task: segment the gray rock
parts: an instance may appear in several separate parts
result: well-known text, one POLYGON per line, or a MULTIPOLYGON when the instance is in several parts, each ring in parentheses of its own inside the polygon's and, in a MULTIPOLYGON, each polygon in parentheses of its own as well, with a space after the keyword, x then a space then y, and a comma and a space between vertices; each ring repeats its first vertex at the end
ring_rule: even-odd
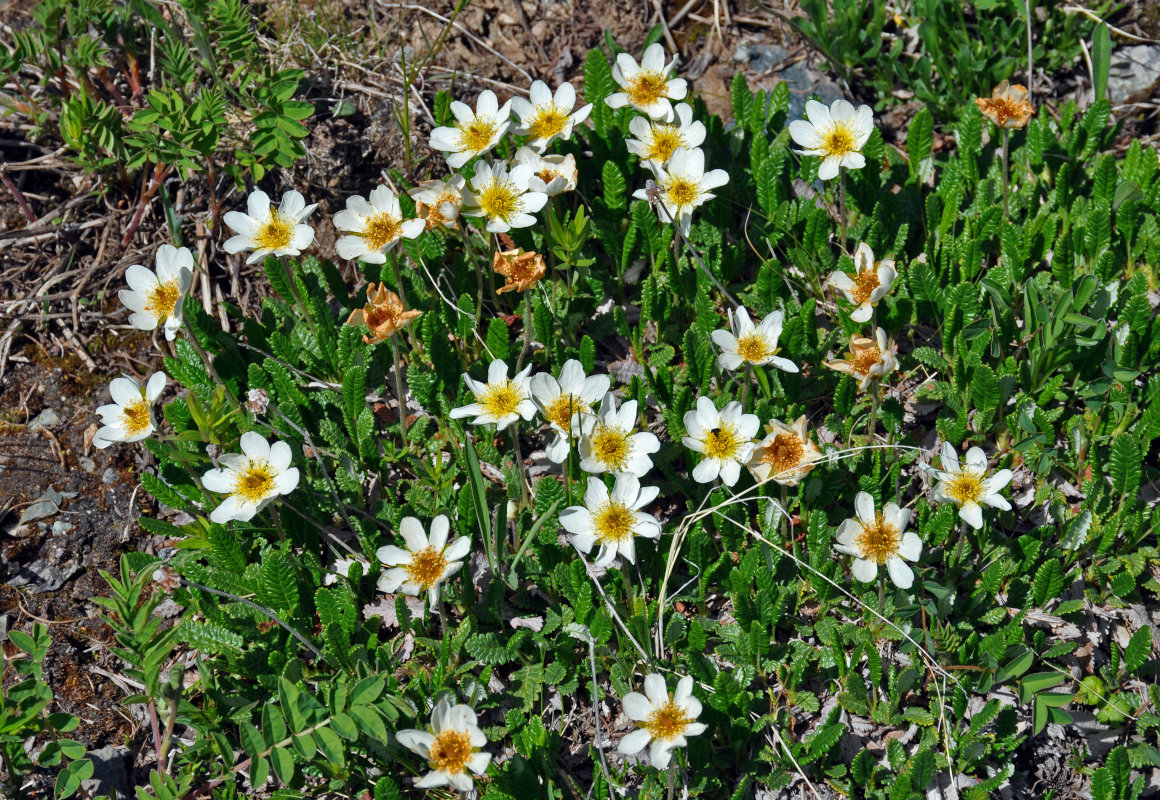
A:
POLYGON ((26 567, 9 581, 10 585, 15 587, 22 586, 27 586, 31 592, 36 594, 57 591, 70 579, 82 569, 81 565, 76 563, 62 567, 43 561, 36 561, 26 567))
POLYGON ((34 431, 51 428, 60 423, 60 416, 51 408, 45 408, 28 426, 28 431, 34 431))
POLYGON ((48 517, 54 515, 60 511, 63 500, 76 498, 77 492, 59 492, 50 486, 40 497, 24 510, 18 524, 23 524, 48 517))
POLYGON ((75 529, 76 526, 64 520, 57 520, 53 523, 52 532, 54 536, 70 532, 75 529))
POLYGON ((82 456, 78 458, 78 463, 85 472, 89 474, 95 473, 96 465, 94 460, 88 457, 82 456))
POLYGON ((101 479, 104 484, 109 485, 113 483, 117 480, 118 474, 116 470, 109 466, 104 472, 101 479))
POLYGON ((1114 105, 1143 99, 1151 94, 1160 82, 1160 47, 1151 45, 1137 45, 1128 47, 1118 47, 1112 51, 1108 85, 1109 98, 1114 105))
POLYGON ((741 45, 734 53, 733 60, 745 63, 749 69, 756 73, 762 73, 775 68, 781 64, 789 53, 780 46, 768 44, 756 44, 754 45, 741 45))
POLYGON ((94 765, 93 776, 81 784, 82 790, 89 796, 107 796, 115 800, 129 800, 131 788, 125 760, 133 755, 129 749, 110 746, 88 752, 86 756, 94 765))

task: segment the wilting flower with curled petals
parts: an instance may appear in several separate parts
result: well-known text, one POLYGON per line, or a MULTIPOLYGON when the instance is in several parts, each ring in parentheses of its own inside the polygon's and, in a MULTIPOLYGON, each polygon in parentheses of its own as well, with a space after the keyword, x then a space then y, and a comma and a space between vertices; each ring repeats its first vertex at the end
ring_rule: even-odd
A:
POLYGON ((462 568, 463 560, 470 551, 470 538, 460 537, 448 545, 449 521, 445 515, 439 515, 431 521, 429 539, 418 518, 407 516, 400 521, 399 530, 405 544, 405 549, 392 545, 381 546, 375 554, 388 569, 380 575, 377 584, 379 590, 388 593, 400 592, 415 597, 425 590, 431 607, 438 603, 441 584, 462 568))
POLYGON ((129 266, 126 272, 126 279, 130 289, 119 291, 119 299, 132 313, 129 318, 129 324, 137 329, 151 331, 162 325, 167 340, 173 341, 182 321, 182 305, 192 280, 193 257, 188 248, 163 244, 158 249, 155 258, 155 272, 140 265, 129 266))
POLYGON ((644 682, 645 694, 631 692, 625 695, 622 702, 626 715, 638 724, 638 728, 621 739, 617 749, 626 756, 638 753, 651 743, 648 761, 657 769, 667 769, 673 748, 687 745, 687 737, 699 735, 707 729, 706 724, 695 722, 702 709, 701 703, 692 695, 693 685, 692 675, 679 678, 674 694, 668 692, 665 680, 661 675, 654 673, 646 676, 644 682))
POLYGON ((286 442, 276 442, 272 445, 257 432, 242 433, 240 443, 242 454, 225 454, 218 458, 219 468, 208 471, 202 476, 202 484, 207 490, 229 495, 210 515, 210 520, 221 525, 231 520, 249 521, 274 498, 291 493, 299 483, 298 469, 291 467, 292 451, 286 442))
POLYGON ((348 198, 345 209, 334 215, 333 221, 335 228, 349 234, 339 238, 336 243, 336 251, 340 257, 348 259, 359 259, 367 263, 381 264, 386 262, 386 254, 402 238, 414 239, 425 230, 426 224, 422 219, 403 220, 400 203, 395 193, 385 186, 378 186, 371 191, 368 200, 356 195, 348 198))
POLYGON ((487 383, 481 383, 464 374, 464 381, 474 396, 475 402, 451 410, 450 418, 476 417, 471 422, 476 425, 495 424, 500 431, 519 419, 530 420, 535 413, 535 406, 530 396, 529 382, 530 364, 510 380, 507 377, 507 364, 501 360, 493 360, 489 366, 487 383))
POLYGON ((865 392, 873 381, 880 380, 887 374, 897 368, 898 363, 885 332, 882 328, 876 328, 874 339, 853 335, 850 341, 850 351, 844 355, 843 360, 833 360, 824 362, 826 366, 849 375, 859 382, 859 391, 865 392))
POLYGON ((519 119, 519 124, 514 128, 515 132, 529 137, 528 145, 541 153, 554 138, 566 140, 571 137, 574 126, 584 121, 591 112, 592 105, 588 104, 574 111, 577 96, 574 88, 569 82, 562 83, 553 94, 544 81, 536 80, 531 85, 528 99, 517 97, 511 100, 511 110, 519 119))
POLYGON ((286 191, 277 209, 272 208, 269 197, 259 188, 249 194, 246 213, 231 211, 224 214, 223 222, 237 234, 223 243, 223 250, 232 254, 247 250, 253 250, 246 263, 253 263, 267 255, 282 256, 297 256, 314 241, 314 230, 303 221, 316 209, 316 204, 307 205, 302 195, 295 190, 286 191))
POLYGON ((1025 127, 1035 112, 1029 100, 1029 93, 1025 86, 1018 84, 1012 85, 1005 79, 994 89, 990 98, 976 98, 975 102, 986 117, 999 127, 1005 129, 1019 129, 1025 127))
POLYGON ((440 180, 432 180, 424 181, 410 191, 410 196, 415 200, 417 217, 424 220, 428 231, 441 226, 456 227, 463 201, 463 190, 467 182, 462 175, 455 174, 448 177, 446 181, 440 180))
POLYGON ((949 502, 959 505, 959 517, 977 530, 983 527, 982 504, 1009 511, 1012 505, 999 492, 1011 482, 1014 473, 1008 469, 998 470, 988 478, 988 459, 980 447, 970 447, 965 456, 965 464, 961 465, 956 450, 950 442, 944 442, 941 450, 942 470, 931 470, 939 481, 933 490, 932 499, 936 502, 949 502))
POLYGON ((674 112, 671 101, 684 99, 687 93, 687 82, 683 79, 672 79, 668 77, 678 61, 677 55, 666 65, 664 48, 658 43, 654 43, 645 50, 639 65, 631 56, 623 52, 617 55, 615 63, 612 67, 612 76, 622 90, 608 96, 605 101, 611 108, 619 108, 630 105, 653 119, 671 120, 674 112))
POLYGON ((699 148, 706 138, 706 129, 703 123, 692 119, 692 109, 688 104, 680 103, 675 106, 675 119, 668 122, 658 122, 645 117, 634 117, 630 122, 629 129, 636 138, 625 141, 627 149, 643 161, 665 166, 677 148, 693 149, 699 148))
POLYGON ((777 344, 783 328, 783 312, 776 310, 765 317, 759 325, 754 326, 744 306, 728 312, 732 331, 721 329, 712 332, 711 338, 721 350, 717 360, 723 369, 736 370, 744 364, 761 366, 769 364, 786 372, 796 373, 800 370, 794 363, 777 355, 780 350, 777 344))
POLYGON ((754 448, 754 440, 761 423, 756 415, 743 413, 742 405, 734 400, 719 411, 711 399, 702 395, 698 400, 695 408, 687 412, 684 417, 686 433, 682 440, 685 447, 702 454, 702 458, 691 474, 697 483, 710 483, 719 477, 726 486, 733 486, 739 478, 741 466, 749 461, 754 448))
POLYGON ((579 177, 574 156, 570 154, 564 155, 541 155, 529 147, 522 147, 517 152, 514 159, 515 164, 529 164, 533 169, 533 174, 529 181, 529 187, 531 191, 543 193, 550 197, 575 189, 579 177))
POLYGON ((829 180, 837 177, 840 168, 859 169, 865 166, 865 158, 861 151, 873 131, 873 115, 869 106, 861 105, 856 109, 847 101, 839 99, 834 101, 829 108, 814 100, 807 101, 805 108, 806 120, 796 120, 790 123, 789 132, 794 141, 804 149, 796 150, 798 154, 818 157, 822 159, 818 172, 818 179, 829 180))
POLYGON ((347 325, 363 325, 370 329, 370 335, 363 335, 363 341, 368 344, 375 344, 385 341, 415 318, 422 313, 417 310, 406 311, 398 295, 388 289, 385 283, 377 284, 371 283, 366 288, 367 303, 363 308, 355 309, 348 318, 347 325))
POLYGON ((535 224, 536 220, 533 214, 543 208, 548 199, 546 193, 531 190, 530 183, 534 176, 534 168, 528 164, 517 164, 509 173, 505 164, 501 162, 491 164, 482 161, 476 165, 470 187, 463 190, 463 215, 487 218, 486 230, 495 233, 503 233, 513 228, 524 228, 535 224))
POLYGON ((581 363, 575 359, 569 359, 563 366, 558 380, 549 373, 544 372, 533 375, 530 380, 530 390, 534 401, 544 419, 548 421, 556 435, 555 440, 546 447, 546 455, 553 463, 563 463, 568 457, 571 439, 578 438, 580 426, 573 418, 577 415, 590 415, 594 404, 606 395, 610 386, 610 379, 608 375, 585 376, 581 363))
POLYGON ((609 566, 618 554, 631 563, 635 563, 635 537, 655 539, 661 536, 661 526, 654 516, 640 510, 656 499, 660 489, 653 487, 641 487, 639 480, 631 474, 618 474, 611 493, 599 477, 589 476, 583 506, 570 506, 560 513, 559 522, 572 536, 572 543, 583 553, 588 554, 596 544, 600 549, 593 565, 600 567, 609 566))
POLYGON ((452 705, 445 697, 432 710, 430 729, 426 730, 404 729, 395 734, 398 742, 428 762, 431 770, 415 783, 416 788, 432 788, 449 785, 461 793, 471 792, 474 783, 470 773, 481 775, 485 773, 492 755, 479 749, 487 744, 487 738, 478 725, 478 720, 473 708, 464 704, 452 705))
POLYGON ((855 273, 851 275, 841 271, 834 271, 828 276, 827 283, 844 294, 848 301, 856 307, 850 316, 853 321, 861 323, 869 320, 877 303, 889 292, 897 275, 893 260, 887 258, 875 263, 872 249, 865 243, 861 243, 857 249, 854 259, 855 273))
POLYGON ((747 465, 756 481, 773 480, 779 484, 791 486, 797 485, 816 465, 823 455, 809 437, 806 427, 806 418, 803 414, 791 427, 776 419, 771 421, 766 427, 767 435, 756 446, 747 465))
POLYGON ((656 175, 655 186, 652 191, 647 188, 635 191, 633 197, 651 202, 655 199, 659 218, 662 222, 679 225, 682 234, 687 235, 691 224, 692 210, 715 197, 711 190, 726 184, 730 178, 724 169, 715 169, 706 173, 704 167, 704 152, 698 148, 688 149, 682 147, 676 149, 665 167, 647 161, 647 165, 656 175))
POLYGON ((496 290, 497 294, 513 291, 523 292, 535 285, 546 273, 546 264, 541 254, 533 252, 526 252, 521 247, 509 250, 495 252, 493 259, 493 270, 505 278, 506 284, 496 290))
POLYGON ((144 385, 129 377, 115 378, 108 386, 113 403, 100 406, 96 412, 101 418, 103 425, 92 438, 92 444, 99 449, 103 449, 116 442, 133 442, 148 438, 157 428, 152 406, 163 392, 167 379, 165 373, 160 371, 152 374, 144 385))
POLYGON ((471 159, 492 149, 499 141, 509 126, 510 100, 501 107, 498 103, 496 96, 491 90, 483 90, 478 97, 475 111, 461 101, 451 101, 448 107, 457 120, 453 126, 436 127, 431 133, 430 142, 432 148, 444 152, 448 165, 453 169, 459 169, 471 159))
POLYGON ((580 469, 593 474, 608 472, 615 474, 630 474, 640 478, 645 476, 652 467, 651 455, 660 449, 659 439, 649 431, 636 431, 638 406, 635 400, 626 401, 617 410, 615 398, 610 393, 605 395, 595 415, 583 414, 580 419, 580 469))
POLYGON ((881 513, 876 512, 873 497, 868 493, 860 491, 855 500, 856 517, 846 520, 838 527, 836 551, 854 556, 851 573, 858 581, 869 582, 876 578, 880 566, 885 566, 893 583, 900 588, 909 589, 913 583, 913 570, 904 562, 917 560, 921 555, 923 546, 918 534, 905 531, 911 517, 911 511, 891 502, 886 503, 881 513))

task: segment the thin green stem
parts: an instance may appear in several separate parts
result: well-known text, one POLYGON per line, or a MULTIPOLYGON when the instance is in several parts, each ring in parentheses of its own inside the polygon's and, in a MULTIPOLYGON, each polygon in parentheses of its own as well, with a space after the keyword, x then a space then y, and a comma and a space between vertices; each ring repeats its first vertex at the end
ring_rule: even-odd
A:
POLYGON ((525 507, 530 507, 530 500, 527 487, 525 467, 519 442, 519 423, 511 425, 511 438, 517 472, 517 478, 519 482, 522 501, 525 507))
POLYGON ((397 254, 393 249, 390 254, 390 258, 395 278, 397 292, 400 300, 405 309, 408 307, 407 299, 402 277, 397 254))
POLYGON ((1009 130, 1006 128, 1001 128, 1001 154, 1002 168, 1001 175, 1003 208, 1005 221, 1009 221, 1010 217, 1009 208, 1009 165, 1008 161, 1009 151, 1009 130))
POLYGON ((845 175, 843 171, 839 170, 837 193, 839 224, 839 247, 844 251, 846 246, 848 222, 846 208, 846 198, 845 175))
POLYGON ((399 409, 400 427, 403 449, 408 449, 407 428, 407 412, 405 379, 403 373, 403 362, 400 356, 400 352, 398 334, 392 334, 391 341, 392 358, 395 376, 395 386, 399 409))
POLYGON ((531 294, 529 290, 523 291, 524 301, 524 310, 523 327, 522 344, 515 368, 517 374, 522 367, 530 349, 531 341, 532 319, 532 309, 531 294))
POLYGON ((867 433, 867 437, 872 442, 876 434, 878 415, 881 401, 880 384, 879 380, 876 379, 871 382, 872 401, 871 408, 868 416, 867 433))
POLYGON ((885 590, 886 576, 880 569, 879 574, 879 587, 877 611, 880 619, 884 616, 885 602, 885 590))

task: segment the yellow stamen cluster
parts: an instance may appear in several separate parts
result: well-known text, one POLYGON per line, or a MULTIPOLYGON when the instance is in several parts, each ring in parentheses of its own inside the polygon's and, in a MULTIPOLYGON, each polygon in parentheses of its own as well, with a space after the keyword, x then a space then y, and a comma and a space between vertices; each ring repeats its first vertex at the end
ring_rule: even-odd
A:
POLYGON ((507 222, 522 209, 522 203, 515 185, 511 181, 492 178, 487 184, 483 190, 479 193, 478 200, 479 205, 487 217, 507 222))
POLYGON ((275 472, 271 465, 265 460, 250 460, 248 466, 237 475, 233 494, 238 495, 247 502, 258 503, 264 500, 275 491, 275 472))
POLYGON ((663 125, 654 127, 646 154, 646 159, 662 163, 667 162, 677 148, 684 145, 684 138, 678 127, 669 125, 663 125))
POLYGON ((681 706, 677 705, 670 695, 668 701, 660 707, 654 710, 645 721, 644 726, 655 740, 667 741, 682 735, 692 719, 681 706))
POLYGON ((411 562, 404 567, 410 581, 426 589, 436 584, 442 576, 449 562, 444 556, 442 551, 430 546, 412 555, 411 562))
POLYGON ((964 471, 959 473, 950 475, 946 485, 945 493, 961 506, 971 502, 978 503, 984 495, 983 477, 975 472, 964 471))
POLYGON ((386 212, 378 212, 368 218, 365 227, 358 235, 364 240, 368 249, 373 252, 381 250, 387 245, 399 238, 402 232, 400 221, 386 212))
POLYGON ((722 423, 718 428, 707 430, 704 442, 705 449, 704 454, 707 458, 720 460, 733 458, 741 442, 737 434, 735 426, 730 423, 722 423))
POLYGON ((765 336, 755 332, 737 338, 737 355, 746 362, 755 363, 765 358, 769 353, 768 342, 765 336))
POLYGON ((699 194, 699 186, 694 182, 684 177, 673 177, 665 189, 666 197, 670 205, 678 209, 689 207, 693 205, 699 194))
POLYGON ((123 407, 121 414, 121 426, 127 436, 132 437, 142 434, 151 424, 150 406, 147 400, 143 397, 123 407))
POLYGON ((160 319, 172 316, 175 308, 176 303, 180 296, 179 286, 176 279, 164 282, 160 282, 148 292, 144 306, 144 310, 160 319))
POLYGON ((850 291, 855 303, 860 305, 869 301, 873 293, 880 285, 878 275, 875 269, 871 268, 854 273, 853 280, 854 285, 850 291))
POLYGON ((836 157, 844 156, 857 150, 857 138, 847 122, 835 122, 829 129, 822 134, 821 149, 825 151, 827 156, 836 157))
POLYGON ((634 519, 634 514, 631 508, 621 503, 610 500, 593 512, 593 527, 599 539, 606 542, 619 543, 627 539, 631 538, 634 519))
POLYGON ((568 393, 561 393, 544 411, 545 418, 563 430, 569 431, 572 416, 579 413, 590 413, 590 407, 576 396, 568 393))
POLYGON ((627 464, 631 448, 628 436, 620 429, 598 423, 591 437, 591 444, 594 458, 612 471, 622 471, 627 464))
POLYGON ((480 117, 476 116, 460 129, 459 144, 462 150, 468 152, 482 152, 490 147, 498 128, 495 122, 489 117, 480 117))
POLYGON ((639 107, 646 107, 668 96, 668 82, 665 76, 658 72, 642 70, 630 79, 624 89, 626 96, 633 105, 639 107))
POLYGON ((900 532, 896 526, 886 521, 881 513, 877 513, 874 525, 868 526, 863 525, 862 533, 855 537, 854 544, 861 554, 861 557, 881 565, 897 554, 901 539, 900 532))
POLYGON ((434 770, 452 774, 464 773, 473 751, 469 733, 451 729, 446 729, 436 735, 430 747, 429 756, 429 763, 434 770))
POLYGON ((291 242, 295 223, 293 219, 282 215, 275 210, 271 210, 270 217, 259 229, 254 238, 255 249, 278 250, 288 248, 291 242))
POLYGON ((501 383, 488 385, 482 395, 477 396, 477 401, 486 413, 496 418, 502 418, 517 413, 518 406, 524 400, 524 394, 512 381, 506 380, 501 383))
POLYGON ((546 139, 559 134, 563 131, 568 119, 568 114, 553 103, 536 107, 533 118, 527 127, 531 137, 535 139, 546 139))
POLYGON ((804 445, 802 441, 797 435, 783 433, 777 435, 772 442, 766 448, 760 462, 770 466, 772 476, 778 476, 787 473, 798 466, 804 453, 804 445))

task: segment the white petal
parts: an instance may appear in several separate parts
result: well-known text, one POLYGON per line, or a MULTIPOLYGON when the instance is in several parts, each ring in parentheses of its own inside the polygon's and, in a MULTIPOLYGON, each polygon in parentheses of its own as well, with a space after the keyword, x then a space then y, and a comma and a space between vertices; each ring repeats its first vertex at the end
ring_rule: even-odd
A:
POLYGON ((618 744, 618 751, 626 755, 633 755, 638 753, 646 747, 651 740, 651 735, 646 728, 638 728, 623 737, 618 744))
POLYGON ((877 576, 878 569, 875 562, 860 558, 856 558, 852 565, 851 571, 854 578, 863 582, 873 582, 877 576))
POLYGON ((909 589, 913 585, 914 577, 913 571, 901 558, 893 557, 887 560, 886 565, 890 577, 896 586, 903 589, 909 589))
POLYGON ((401 519, 399 527, 399 532, 406 544, 408 549, 413 553, 418 552, 429 546, 429 541, 421 523, 416 517, 408 516, 401 519))
POLYGON ((642 694, 635 692, 630 692, 623 697, 622 703, 626 715, 631 719, 635 721, 645 721, 654 710, 654 705, 642 694))
POLYGON ((983 516, 981 506, 974 502, 970 502, 961 507, 959 513, 960 518, 977 530, 983 528, 983 516))

